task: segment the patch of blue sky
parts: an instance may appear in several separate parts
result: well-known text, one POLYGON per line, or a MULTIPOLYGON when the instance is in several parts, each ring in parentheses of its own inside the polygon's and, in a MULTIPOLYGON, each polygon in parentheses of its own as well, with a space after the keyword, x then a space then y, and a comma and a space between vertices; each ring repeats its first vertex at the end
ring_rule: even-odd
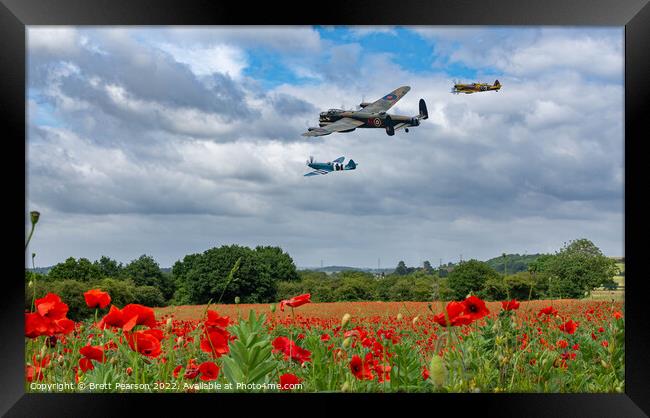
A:
POLYGON ((37 126, 62 127, 64 123, 55 115, 56 111, 53 105, 42 97, 41 93, 36 89, 28 88, 27 94, 28 100, 33 101, 38 106, 34 107, 28 107, 27 114, 27 119, 29 124, 37 126))
MULTIPOLYGON (((352 28, 340 26, 342 27, 318 27, 319 34, 322 38, 337 44, 357 42, 362 48, 364 54, 381 53, 387 53, 391 55, 394 63, 402 68, 415 74, 438 73, 443 73, 453 78, 463 78, 470 79, 476 76, 478 70, 458 63, 448 63, 446 57, 437 54, 435 48, 435 42, 426 39, 416 32, 406 27, 380 28, 374 32, 371 27, 352 28)), ((480 72, 492 72, 491 68, 481 68, 480 72)))
POLYGON ((318 81, 315 78, 303 75, 293 69, 291 65, 291 57, 280 55, 277 51, 273 51, 262 48, 254 48, 246 50, 247 58, 247 65, 243 70, 243 74, 258 81, 264 89, 272 89, 283 84, 300 85, 318 81))

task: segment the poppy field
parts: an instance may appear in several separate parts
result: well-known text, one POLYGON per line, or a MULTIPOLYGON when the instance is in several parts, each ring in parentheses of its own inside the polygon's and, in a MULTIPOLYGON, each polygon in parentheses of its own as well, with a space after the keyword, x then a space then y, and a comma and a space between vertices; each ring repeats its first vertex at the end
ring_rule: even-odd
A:
POLYGON ((118 307, 111 304, 110 295, 97 289, 85 293, 86 304, 96 310, 93 318, 77 322, 67 318, 67 301, 52 293, 34 301, 33 309, 25 314, 25 391, 30 392, 468 392, 543 392, 624 392, 624 305, 622 301, 554 300, 485 302, 474 295, 457 302, 357 302, 311 303, 308 293, 275 304, 179 306, 156 309, 134 304, 118 307))

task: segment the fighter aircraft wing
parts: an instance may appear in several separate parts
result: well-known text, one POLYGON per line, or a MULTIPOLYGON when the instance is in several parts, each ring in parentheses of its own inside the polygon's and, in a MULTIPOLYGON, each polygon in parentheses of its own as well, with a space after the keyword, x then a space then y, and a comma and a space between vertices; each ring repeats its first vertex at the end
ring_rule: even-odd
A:
POLYGON ((341 156, 343 157, 340 157, 332 161, 333 162, 338 163, 342 163, 344 161, 345 157, 341 156))
POLYGON ((328 174, 328 171, 322 170, 317 170, 313 171, 304 175, 305 176, 325 175, 328 174))
POLYGON ((409 86, 402 86, 389 93, 380 99, 365 107, 361 110, 365 113, 378 113, 387 111, 389 109, 407 93, 411 90, 409 86))
POLYGON ((364 122, 360 121, 350 118, 344 117, 333 123, 327 125, 321 128, 314 128, 311 130, 302 134, 302 136, 321 136, 330 134, 336 132, 348 130, 356 128, 364 124, 364 122))

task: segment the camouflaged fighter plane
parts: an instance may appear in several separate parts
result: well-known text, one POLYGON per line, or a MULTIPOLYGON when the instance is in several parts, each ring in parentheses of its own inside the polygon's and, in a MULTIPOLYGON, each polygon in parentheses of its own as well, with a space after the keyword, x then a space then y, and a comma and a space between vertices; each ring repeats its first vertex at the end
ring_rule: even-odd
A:
POLYGON ((501 87, 501 83, 496 79, 493 85, 486 83, 480 83, 462 84, 455 82, 453 87, 450 93, 458 94, 462 93, 469 94, 477 92, 488 91, 493 91, 498 92, 501 87))
POLYGON ((405 132, 409 132, 409 127, 420 126, 420 119, 428 119, 426 104, 422 98, 419 102, 419 114, 415 116, 390 115, 385 113, 410 90, 410 86, 402 86, 374 102, 361 102, 359 110, 351 110, 333 109, 320 113, 319 122, 319 128, 311 127, 301 135, 314 137, 328 135, 334 132, 351 132, 358 128, 384 128, 389 136, 393 136, 397 130, 404 128, 405 132))
POLYGON ((315 170, 304 175, 305 176, 324 175, 330 172, 335 171, 339 171, 352 170, 356 169, 357 165, 351 158, 348 163, 349 164, 344 165, 343 162, 346 157, 340 157, 336 159, 331 162, 324 163, 314 162, 313 156, 310 157, 306 164, 309 167, 315 170))

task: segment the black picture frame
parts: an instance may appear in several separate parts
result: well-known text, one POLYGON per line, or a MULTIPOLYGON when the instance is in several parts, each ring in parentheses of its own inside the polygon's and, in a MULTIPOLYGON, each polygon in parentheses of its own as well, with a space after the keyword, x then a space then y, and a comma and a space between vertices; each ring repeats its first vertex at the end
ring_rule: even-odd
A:
POLYGON ((382 412, 382 408, 394 406, 411 414, 480 414, 484 416, 590 416, 648 416, 650 412, 649 356, 645 353, 650 344, 646 310, 647 285, 641 271, 644 216, 649 213, 643 198, 648 187, 641 177, 644 155, 639 147, 648 139, 645 127, 650 100, 650 47, 650 7, 647 0, 545 0, 437 1, 419 2, 414 0, 334 1, 308 3, 248 2, 224 2, 197 0, 64 0, 50 1, 0 0, 0 108, 3 122, 4 152, 5 206, 9 209, 8 248, 12 249, 4 262, 12 267, 5 275, 0 293, 0 359, 2 366, 0 393, 0 413, 10 416, 121 416, 144 408, 148 415, 170 412, 176 406, 190 414, 215 413, 234 413, 245 413, 308 415, 325 411, 341 414, 382 412), (625 26, 625 241, 626 277, 632 277, 626 283, 626 381, 624 394, 456 394, 442 395, 388 394, 204 395, 92 394, 24 394, 24 379, 23 266, 15 260, 26 256, 19 247, 25 233, 29 208, 25 206, 26 172, 20 160, 26 161, 25 122, 25 30, 28 25, 195 25, 271 24, 276 25, 332 24, 351 25, 542 25, 625 26), (455 412, 442 412, 449 407, 455 412), (357 406, 359 411, 348 409, 357 406))

